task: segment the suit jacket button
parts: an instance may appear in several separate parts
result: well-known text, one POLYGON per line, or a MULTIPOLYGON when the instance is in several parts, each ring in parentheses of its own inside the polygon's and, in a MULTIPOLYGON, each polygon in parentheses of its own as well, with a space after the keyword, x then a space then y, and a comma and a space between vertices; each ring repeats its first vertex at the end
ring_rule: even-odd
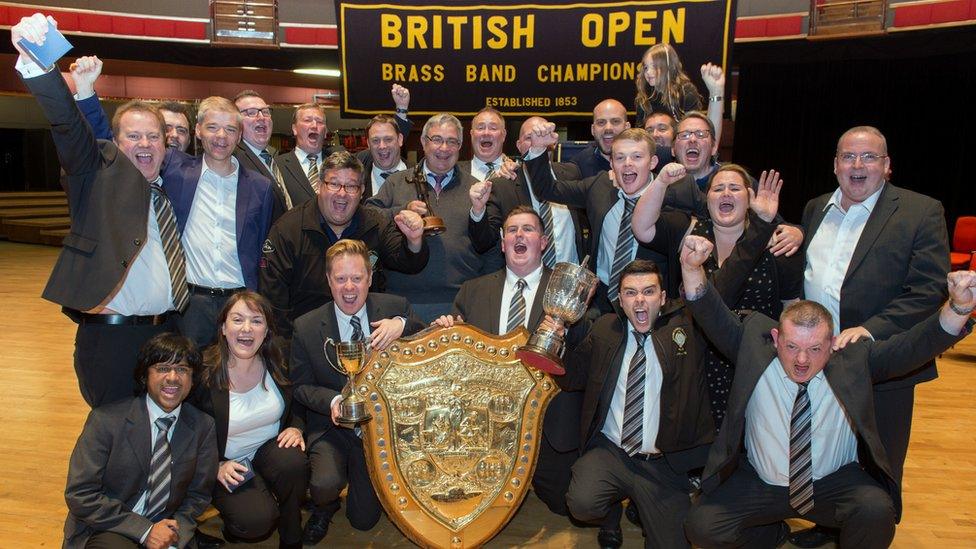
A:
POLYGON ((127 268, 128 266, 128 261, 124 260, 122 262, 121 260, 121 265, 123 268, 127 268))
POLYGON ((141 240, 139 239, 136 239, 132 241, 135 246, 140 246, 141 244, 141 240))

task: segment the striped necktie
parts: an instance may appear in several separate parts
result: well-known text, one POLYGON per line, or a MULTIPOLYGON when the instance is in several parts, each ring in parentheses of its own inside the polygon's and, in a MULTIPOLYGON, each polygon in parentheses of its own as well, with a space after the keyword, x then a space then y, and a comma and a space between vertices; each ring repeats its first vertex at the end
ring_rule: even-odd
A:
POLYGON ((285 205, 287 210, 292 209, 293 205, 289 194, 286 187, 285 187, 281 173, 268 150, 262 150, 259 156, 267 166, 274 179, 274 181, 285 198, 285 205))
POLYGON ((364 334, 361 323, 359 317, 355 315, 351 317, 350 322, 352 329, 352 341, 364 341, 364 334))
POLYGON ((184 251, 181 244, 175 216, 172 206, 163 189, 156 183, 152 183, 150 187, 153 206, 170 276, 174 308, 181 313, 186 309, 189 300, 189 292, 186 279, 186 269, 184 251))
POLYGON ((619 278, 624 267, 631 262, 631 257, 636 240, 631 227, 632 217, 637 198, 628 198, 624 197, 624 211, 621 218, 608 287, 608 299, 612 302, 619 298, 619 278))
POLYGON ((309 166, 307 174, 309 182, 314 191, 318 192, 319 184, 319 171, 317 159, 317 154, 310 154, 306 156, 309 166))
POLYGON ((526 309, 526 303, 523 293, 527 284, 524 279, 519 279, 516 284, 516 290, 511 300, 508 317, 506 333, 510 332, 519 326, 524 324, 526 309))
POLYGON ((814 505, 813 497, 812 474, 811 430, 812 416, 811 407, 807 390, 807 383, 799 383, 791 419, 789 487, 789 496, 790 506, 797 511, 800 515, 804 515, 813 509, 814 505))
POLYGON ((539 214, 542 219, 545 233, 548 241, 547 245, 543 252, 543 262, 545 266, 551 269, 555 266, 556 260, 556 245, 554 231, 554 225, 551 207, 548 201, 540 201, 539 208, 539 214))
POLYGON ((168 434, 169 430, 175 421, 175 417, 160 417, 154 422, 158 432, 154 442, 152 458, 150 464, 150 474, 148 484, 148 495, 143 516, 154 522, 162 519, 170 494, 171 466, 171 455, 168 434))
POLYGON ((629 366, 626 385, 624 411, 621 434, 621 447, 630 457, 641 451, 643 442, 643 419, 646 357, 644 346, 648 334, 641 333, 635 330, 632 332, 635 338, 637 346, 629 366))
POLYGON ((494 161, 485 163, 486 170, 484 180, 488 180, 494 177, 496 171, 494 161))

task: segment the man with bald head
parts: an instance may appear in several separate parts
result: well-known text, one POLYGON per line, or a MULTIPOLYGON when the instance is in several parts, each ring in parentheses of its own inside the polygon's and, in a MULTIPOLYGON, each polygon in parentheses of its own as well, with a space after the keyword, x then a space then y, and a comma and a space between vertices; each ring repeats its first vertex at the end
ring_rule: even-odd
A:
POLYGON ((620 102, 614 99, 605 99, 596 105, 593 111, 593 121, 591 127, 591 131, 594 141, 571 159, 569 160, 579 167, 581 178, 585 178, 597 175, 600 171, 610 171, 610 164, 611 144, 616 136, 626 129, 630 128, 626 107, 620 102))
MULTIPOLYGON (((472 205, 469 224, 469 231, 473 246, 481 253, 497 246, 504 218, 517 206, 528 206, 535 210, 543 221, 546 236, 550 244, 543 258, 545 266, 551 269, 558 262, 579 263, 586 248, 580 223, 585 218, 578 209, 540 199, 534 190, 525 170, 519 165, 515 172, 515 180, 499 177, 473 185, 471 191, 472 205)), ((531 143, 531 135, 534 125, 546 122, 542 117, 530 117, 522 124, 516 145, 521 155, 528 153, 531 143)), ((571 180, 580 178, 578 169, 574 163, 551 162, 554 179, 571 180)))

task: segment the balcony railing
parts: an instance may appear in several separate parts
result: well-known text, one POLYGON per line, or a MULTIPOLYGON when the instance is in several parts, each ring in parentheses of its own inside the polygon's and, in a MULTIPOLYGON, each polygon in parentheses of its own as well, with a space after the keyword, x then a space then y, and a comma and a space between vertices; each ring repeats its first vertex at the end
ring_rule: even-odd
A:
POLYGON ((273 0, 256 1, 238 0, 211 0, 212 42, 216 44, 277 47, 277 30, 278 26, 277 13, 277 2, 273 0))

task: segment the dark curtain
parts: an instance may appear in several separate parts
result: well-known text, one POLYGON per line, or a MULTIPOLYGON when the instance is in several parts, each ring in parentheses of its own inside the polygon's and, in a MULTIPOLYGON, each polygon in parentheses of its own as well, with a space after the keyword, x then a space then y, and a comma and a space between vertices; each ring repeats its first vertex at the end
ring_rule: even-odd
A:
POLYGON ((950 236, 956 216, 976 214, 976 192, 971 171, 976 155, 976 26, 962 28, 895 33, 874 38, 825 41, 804 40, 736 45, 734 62, 740 67, 733 159, 756 173, 771 166, 783 172, 784 182, 780 208, 785 218, 799 223, 806 201, 838 187, 831 167, 838 137, 848 128, 859 125, 874 125, 886 135, 892 167, 891 183, 937 198, 944 204, 950 236))

